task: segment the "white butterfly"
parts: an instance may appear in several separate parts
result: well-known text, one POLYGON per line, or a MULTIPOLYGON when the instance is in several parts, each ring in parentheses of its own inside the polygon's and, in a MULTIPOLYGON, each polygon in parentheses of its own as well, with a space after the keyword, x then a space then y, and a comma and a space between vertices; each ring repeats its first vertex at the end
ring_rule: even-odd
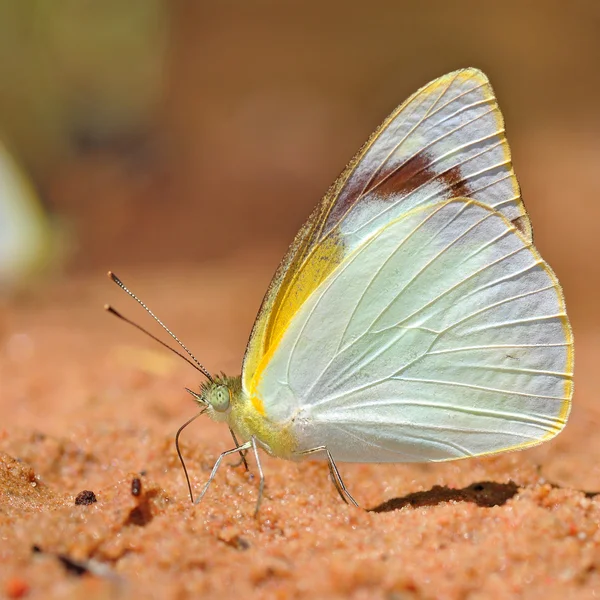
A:
POLYGON ((335 461, 370 462, 443 461, 527 448, 552 438, 566 425, 572 393, 573 339, 558 279, 533 246, 531 227, 513 170, 502 117, 487 77, 477 69, 465 69, 443 76, 420 89, 386 119, 334 184, 298 234, 267 291, 246 350, 241 377, 214 377, 198 364, 209 380, 194 396, 211 418, 228 424, 237 446, 222 454, 200 496, 204 495, 224 455, 253 449, 258 464, 261 482, 257 511, 264 481, 257 449, 285 459, 326 458, 341 498, 356 504, 342 482, 335 461))

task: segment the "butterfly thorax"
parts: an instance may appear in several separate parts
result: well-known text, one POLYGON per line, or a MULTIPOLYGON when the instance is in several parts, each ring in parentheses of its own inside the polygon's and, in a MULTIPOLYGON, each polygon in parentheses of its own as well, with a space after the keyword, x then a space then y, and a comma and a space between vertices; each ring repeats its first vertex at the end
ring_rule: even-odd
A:
POLYGON ((297 441, 291 430, 291 424, 283 424, 272 420, 266 415, 262 401, 258 398, 252 398, 244 391, 240 376, 231 377, 223 375, 214 378, 214 382, 206 382, 202 386, 200 395, 207 406, 207 415, 214 421, 227 423, 234 433, 240 443, 245 442, 255 437, 260 446, 270 454, 282 458, 292 458, 297 446, 297 441))

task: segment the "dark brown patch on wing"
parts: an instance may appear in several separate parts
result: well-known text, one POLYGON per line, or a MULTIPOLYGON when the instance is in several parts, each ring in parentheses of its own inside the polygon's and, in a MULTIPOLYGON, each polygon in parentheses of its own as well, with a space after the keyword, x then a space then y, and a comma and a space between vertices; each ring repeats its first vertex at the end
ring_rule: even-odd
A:
POLYGON ((425 153, 419 153, 394 170, 378 182, 375 180, 363 191, 364 195, 374 190, 378 197, 386 199, 391 197, 395 197, 399 194, 406 195, 433 180, 437 176, 431 167, 431 158, 425 153))
POLYGON ((447 198, 457 198, 461 197, 468 198, 470 197, 471 191, 467 180, 462 177, 461 171, 459 166, 455 166, 438 175, 438 180, 442 181, 446 187, 450 190, 450 194, 447 198))
POLYGON ((530 234, 528 226, 528 219, 524 216, 520 216, 511 220, 511 222, 519 232, 528 237, 530 234))
POLYGON ((431 183, 436 182, 441 185, 439 198, 432 198, 433 202, 458 197, 470 197, 471 191, 469 180, 462 175, 460 165, 449 168, 442 172, 437 172, 430 155, 425 152, 419 152, 401 165, 386 172, 385 166, 381 171, 371 174, 369 180, 366 173, 359 176, 358 172, 354 172, 344 185, 329 217, 326 228, 327 232, 366 195, 373 194, 380 200, 397 201, 399 196, 405 197, 431 183))
POLYGON ((396 169, 379 183, 375 184, 364 193, 374 190, 379 198, 392 198, 398 195, 405 196, 432 182, 441 183, 444 189, 444 194, 439 200, 455 197, 469 197, 470 191, 468 180, 462 177, 460 166, 451 167, 440 173, 436 172, 430 157, 425 153, 420 153, 410 159, 400 167, 396 169))

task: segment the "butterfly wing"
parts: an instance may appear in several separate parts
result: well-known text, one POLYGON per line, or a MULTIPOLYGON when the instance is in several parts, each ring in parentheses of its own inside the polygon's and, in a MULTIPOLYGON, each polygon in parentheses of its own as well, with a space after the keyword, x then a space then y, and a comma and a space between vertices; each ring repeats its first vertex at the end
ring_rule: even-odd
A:
POLYGON ((386 224, 347 256, 297 310, 255 384, 254 394, 262 400, 267 417, 282 422, 292 422, 299 452, 326 444, 336 460, 368 462, 446 460, 527 447, 550 438, 563 428, 571 405, 573 356, 572 338, 559 283, 526 236, 498 211, 471 199, 453 199, 417 207, 386 224))
POLYGON ((271 283, 254 326, 244 359, 242 378, 246 392, 251 393, 292 318, 323 281, 337 268, 345 258, 389 222, 415 208, 462 196, 474 199, 498 211, 510 221, 530 240, 531 229, 512 167, 509 148, 504 133, 504 122, 487 77, 477 69, 463 69, 439 78, 420 89, 388 117, 371 137, 331 188, 298 234, 271 283))

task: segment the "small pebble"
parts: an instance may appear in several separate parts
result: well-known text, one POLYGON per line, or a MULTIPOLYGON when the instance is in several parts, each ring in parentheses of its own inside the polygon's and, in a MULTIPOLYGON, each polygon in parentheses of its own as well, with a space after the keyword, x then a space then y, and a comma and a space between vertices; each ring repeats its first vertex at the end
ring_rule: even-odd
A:
POLYGON ((89 505, 97 502, 96 496, 93 491, 85 490, 77 495, 75 499, 75 505, 89 505))
POLYGON ((142 483, 140 479, 141 478, 136 477, 132 479, 131 486, 131 491, 132 495, 136 497, 140 496, 140 495, 142 491, 142 483))

